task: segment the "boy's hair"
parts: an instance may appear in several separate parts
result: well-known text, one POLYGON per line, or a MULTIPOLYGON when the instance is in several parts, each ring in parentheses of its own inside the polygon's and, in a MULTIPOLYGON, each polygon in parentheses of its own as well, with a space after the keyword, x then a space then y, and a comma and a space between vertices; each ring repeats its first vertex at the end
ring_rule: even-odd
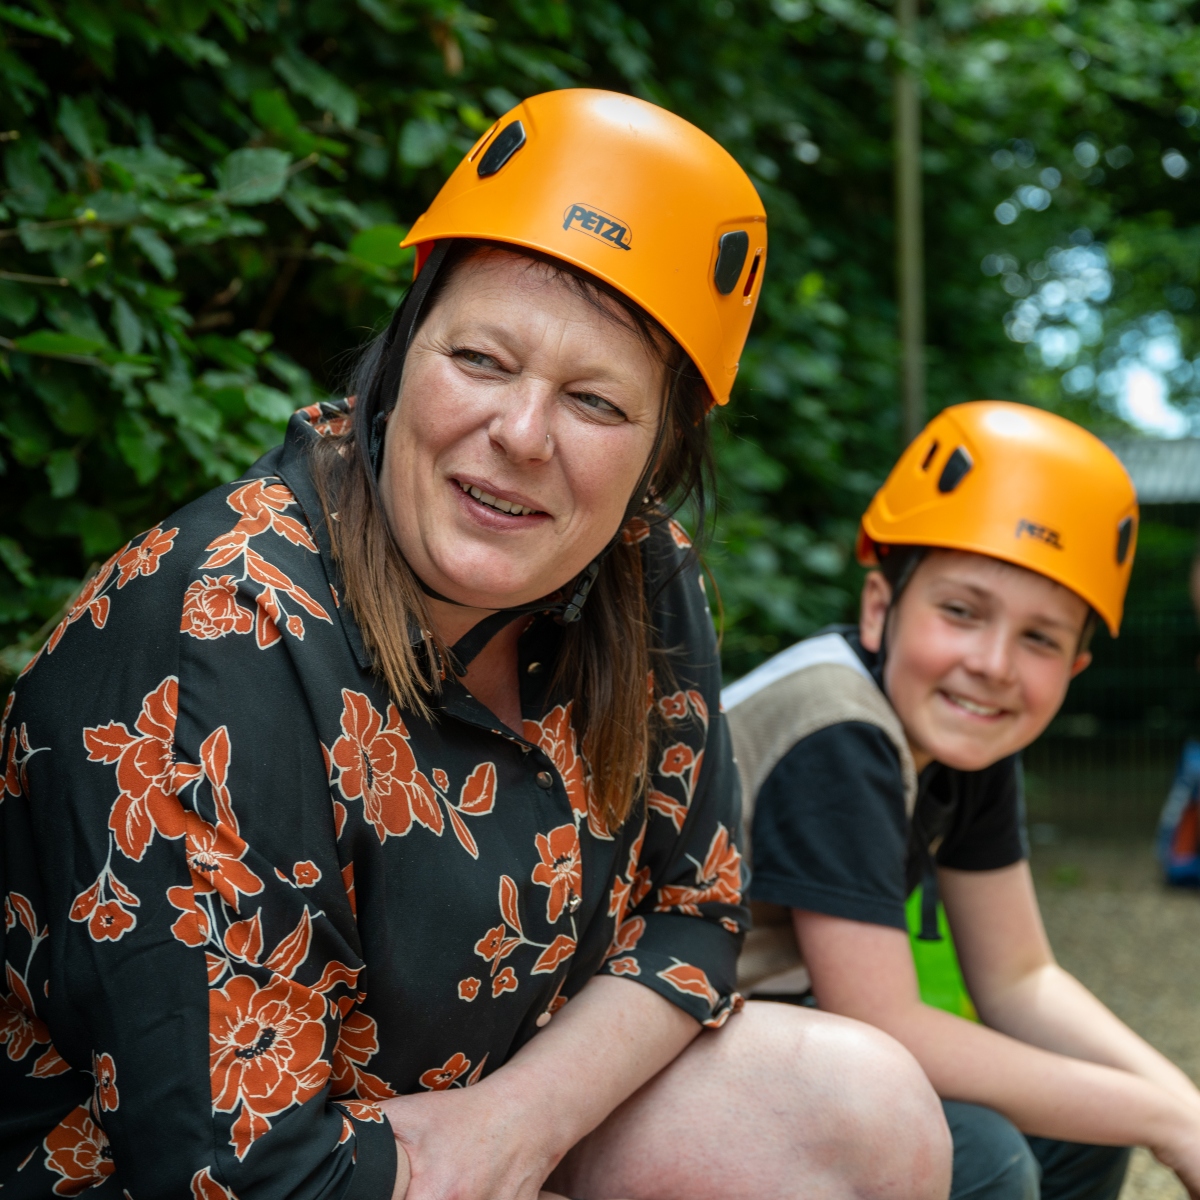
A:
MULTIPOLYGON (((889 609, 894 610, 917 568, 933 547, 909 545, 880 545, 875 547, 879 563, 879 568, 892 589, 889 609)), ((1082 654, 1088 651, 1098 624, 1098 615, 1094 608, 1088 605, 1086 617, 1080 632, 1076 655, 1082 654)))

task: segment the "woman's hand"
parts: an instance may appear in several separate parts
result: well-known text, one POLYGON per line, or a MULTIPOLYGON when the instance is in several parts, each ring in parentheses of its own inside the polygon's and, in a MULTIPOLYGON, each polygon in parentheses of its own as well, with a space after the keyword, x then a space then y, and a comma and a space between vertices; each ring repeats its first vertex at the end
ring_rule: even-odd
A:
POLYGON ((541 1193, 542 1185, 566 1152, 606 1118, 611 1111, 677 1056, 699 1032, 699 1025, 681 1010, 638 982, 598 975, 504 1066, 472 1087, 400 1097, 379 1105, 391 1124, 400 1154, 393 1200, 540 1200, 559 1200, 552 1193, 541 1193))
POLYGON ((534 1106, 513 1103, 513 1097, 502 1097, 484 1081, 474 1087, 401 1097, 380 1104, 391 1124, 397 1141, 398 1171, 392 1200, 427 1200, 448 1197, 464 1200, 537 1200, 541 1186, 562 1153, 554 1150, 554 1134, 534 1106))

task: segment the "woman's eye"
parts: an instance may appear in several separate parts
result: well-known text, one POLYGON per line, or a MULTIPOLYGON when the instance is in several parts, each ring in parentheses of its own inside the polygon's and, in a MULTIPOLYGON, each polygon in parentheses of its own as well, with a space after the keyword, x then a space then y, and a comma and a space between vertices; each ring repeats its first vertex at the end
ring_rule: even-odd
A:
POLYGON ((496 360, 485 353, 465 348, 453 350, 453 357, 477 367, 486 368, 493 368, 497 366, 496 360))
POLYGON ((576 392, 571 395, 582 404, 597 413, 601 413, 607 416, 624 417, 624 413, 610 402, 595 394, 583 392, 576 392))

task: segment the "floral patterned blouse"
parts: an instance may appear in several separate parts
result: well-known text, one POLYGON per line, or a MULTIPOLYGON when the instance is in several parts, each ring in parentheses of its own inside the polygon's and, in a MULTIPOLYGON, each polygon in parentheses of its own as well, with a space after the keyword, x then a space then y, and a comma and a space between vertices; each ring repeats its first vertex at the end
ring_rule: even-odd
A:
POLYGON ((323 403, 294 414, 285 442, 235 483, 217 488, 129 544, 99 570, 18 684, 4 711, 0 854, 5 982, 0 987, 0 1181, 5 1198, 96 1195, 115 1199, 389 1198, 397 1162, 390 1127, 374 1102, 400 1094, 468 1086, 501 1065, 598 971, 637 980, 711 1027, 736 1010, 735 963, 744 918, 736 775, 719 698, 718 652, 699 576, 678 525, 632 522, 625 535, 641 542, 659 643, 676 649, 674 690, 657 699, 664 722, 644 811, 614 831, 594 804, 566 698, 547 695, 562 628, 539 617, 519 642, 523 736, 517 736, 451 678, 430 723, 396 708, 373 674, 340 588, 306 461, 305 445, 346 422, 346 404, 323 403))

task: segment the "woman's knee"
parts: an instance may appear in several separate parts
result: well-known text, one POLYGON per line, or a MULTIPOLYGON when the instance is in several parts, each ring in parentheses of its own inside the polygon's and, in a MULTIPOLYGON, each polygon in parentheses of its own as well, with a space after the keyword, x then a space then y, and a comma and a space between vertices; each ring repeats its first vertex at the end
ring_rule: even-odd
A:
POLYGON ((759 1026, 755 1040, 765 1066, 796 1098, 795 1111, 804 1115, 806 1142, 847 1194, 867 1200, 878 1197, 890 1200, 942 1200, 950 1189, 951 1141, 939 1100, 913 1056, 897 1041, 869 1025, 830 1015, 778 1005, 749 1005, 745 1016, 759 1026))

